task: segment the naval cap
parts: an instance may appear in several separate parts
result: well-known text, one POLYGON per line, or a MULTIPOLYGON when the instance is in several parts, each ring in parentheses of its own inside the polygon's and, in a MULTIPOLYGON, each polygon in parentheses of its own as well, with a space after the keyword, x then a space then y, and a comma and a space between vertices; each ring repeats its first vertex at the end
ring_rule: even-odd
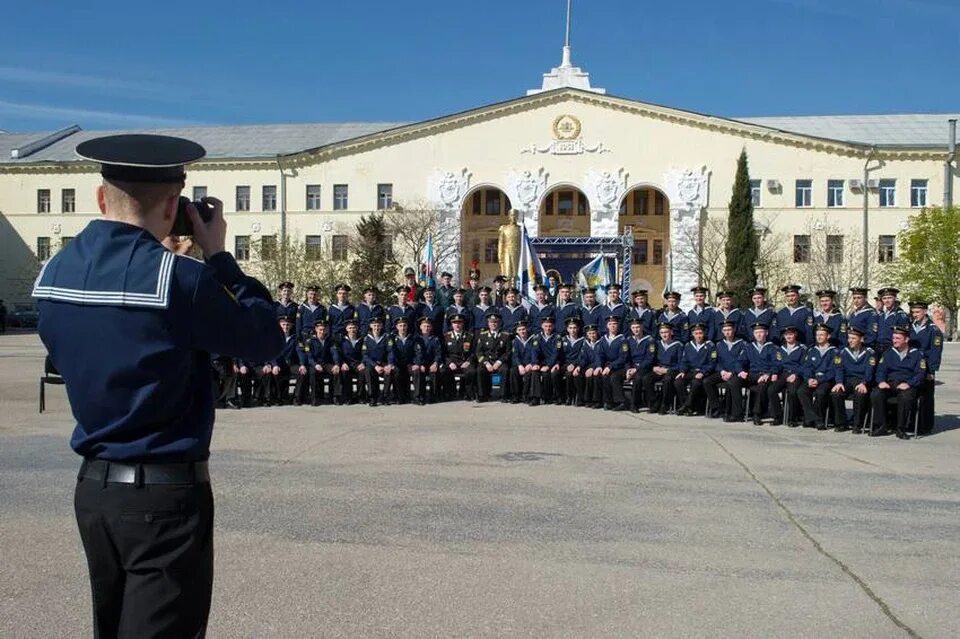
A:
POLYGON ((104 178, 127 182, 150 183, 178 183, 185 179, 185 165, 203 158, 206 154, 205 148, 195 142, 183 138, 150 134, 122 134, 100 137, 81 142, 74 151, 81 158, 101 163, 101 174, 104 178))

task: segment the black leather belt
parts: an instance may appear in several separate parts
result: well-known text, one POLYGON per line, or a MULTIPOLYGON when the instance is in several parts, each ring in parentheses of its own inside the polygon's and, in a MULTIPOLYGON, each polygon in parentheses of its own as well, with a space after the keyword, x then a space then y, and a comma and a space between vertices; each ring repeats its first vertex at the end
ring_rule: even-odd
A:
POLYGON ((86 459, 82 464, 78 478, 99 481, 106 483, 116 483, 146 485, 200 484, 209 482, 208 461, 186 463, 153 463, 133 464, 91 459, 86 459))

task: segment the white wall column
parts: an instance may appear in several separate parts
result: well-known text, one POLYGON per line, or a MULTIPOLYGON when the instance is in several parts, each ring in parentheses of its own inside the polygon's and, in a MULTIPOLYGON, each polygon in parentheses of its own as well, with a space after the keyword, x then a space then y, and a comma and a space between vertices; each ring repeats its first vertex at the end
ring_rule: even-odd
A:
POLYGON ((670 207, 670 233, 669 242, 670 250, 667 256, 667 272, 666 276, 667 288, 678 292, 682 295, 681 304, 687 306, 692 304, 691 288, 699 284, 699 265, 690 260, 680 260, 675 258, 675 251, 680 242, 698 245, 700 241, 700 222, 701 212, 708 204, 709 174, 704 166, 698 170, 682 169, 672 169, 665 174, 664 183, 670 207))

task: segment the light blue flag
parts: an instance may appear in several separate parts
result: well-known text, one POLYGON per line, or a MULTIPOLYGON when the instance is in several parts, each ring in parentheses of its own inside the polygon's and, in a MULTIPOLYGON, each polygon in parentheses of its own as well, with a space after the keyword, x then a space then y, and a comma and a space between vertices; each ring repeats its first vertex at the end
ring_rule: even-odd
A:
POLYGON ((432 237, 431 233, 428 238, 425 250, 425 265, 424 280, 425 286, 432 287, 436 285, 436 269, 432 237))
POLYGON ((577 278, 580 288, 583 289, 590 287, 596 288, 596 297, 599 303, 605 303, 607 290, 611 282, 610 269, 608 263, 608 259, 606 255, 600 254, 584 266, 578 271, 577 278))
POLYGON ((521 223, 521 250, 518 262, 518 271, 516 275, 516 286, 527 303, 535 302, 534 286, 546 282, 546 276, 544 268, 532 244, 531 239, 527 233, 525 225, 521 223))

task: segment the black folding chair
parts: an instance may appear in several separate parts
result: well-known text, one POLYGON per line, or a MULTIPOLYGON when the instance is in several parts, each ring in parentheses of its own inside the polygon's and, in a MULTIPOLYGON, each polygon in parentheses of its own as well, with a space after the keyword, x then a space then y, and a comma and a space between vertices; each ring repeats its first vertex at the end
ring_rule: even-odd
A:
POLYGON ((39 387, 39 413, 43 413, 45 409, 45 384, 61 385, 65 384, 64 380, 55 367, 48 354, 45 359, 44 366, 44 373, 40 376, 39 387))

